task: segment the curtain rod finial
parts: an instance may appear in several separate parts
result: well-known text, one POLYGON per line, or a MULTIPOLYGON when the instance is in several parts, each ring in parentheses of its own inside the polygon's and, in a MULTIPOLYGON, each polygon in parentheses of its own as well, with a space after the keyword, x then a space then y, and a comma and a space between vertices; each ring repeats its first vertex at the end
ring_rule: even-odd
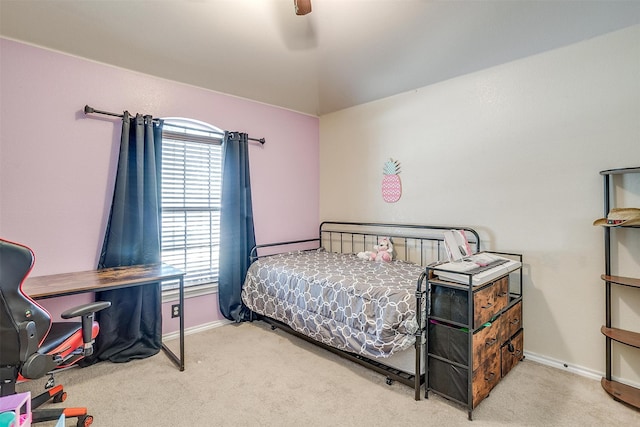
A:
POLYGON ((86 114, 93 113, 95 111, 94 108, 91 107, 87 105, 85 105, 84 109, 84 113, 86 114))

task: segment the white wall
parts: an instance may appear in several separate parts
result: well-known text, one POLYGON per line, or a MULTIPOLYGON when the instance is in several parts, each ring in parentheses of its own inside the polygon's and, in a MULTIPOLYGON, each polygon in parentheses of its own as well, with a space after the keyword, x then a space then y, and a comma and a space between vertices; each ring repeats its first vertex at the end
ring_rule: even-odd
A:
MULTIPOLYGON (((320 117, 320 219, 362 220, 472 226, 480 232, 485 249, 524 253, 525 267, 525 350, 532 358, 541 357, 587 374, 600 375, 604 370, 604 339, 599 330, 604 319, 603 232, 591 223, 602 215, 603 185, 599 171, 612 168, 640 166, 640 25, 591 40, 320 117), (397 204, 384 203, 380 193, 383 162, 391 157, 402 163, 403 196, 397 204)), ((613 373, 627 382, 640 383, 640 351, 623 350, 614 354, 619 366, 613 373)), ((627 328, 640 332, 640 292, 623 291, 623 301, 616 302, 627 328)), ((626 239, 621 250, 625 260, 619 272, 640 277, 640 232, 626 239)), ((640 206, 640 176, 632 178, 623 199, 628 206, 640 206)))

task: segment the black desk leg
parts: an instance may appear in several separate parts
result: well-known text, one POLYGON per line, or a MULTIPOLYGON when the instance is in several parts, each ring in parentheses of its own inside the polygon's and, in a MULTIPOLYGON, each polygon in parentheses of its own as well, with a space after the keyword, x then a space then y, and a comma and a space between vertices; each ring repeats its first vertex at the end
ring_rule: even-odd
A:
POLYGON ((163 342, 162 347, 165 352, 175 364, 179 367, 180 371, 184 371, 185 367, 184 362, 184 281, 183 277, 180 277, 179 294, 179 307, 180 305, 179 314, 180 352, 180 356, 179 359, 163 342))
POLYGON ((180 326, 180 371, 184 371, 185 368, 184 363, 184 278, 182 275, 180 278, 179 294, 180 310, 179 328, 180 326))

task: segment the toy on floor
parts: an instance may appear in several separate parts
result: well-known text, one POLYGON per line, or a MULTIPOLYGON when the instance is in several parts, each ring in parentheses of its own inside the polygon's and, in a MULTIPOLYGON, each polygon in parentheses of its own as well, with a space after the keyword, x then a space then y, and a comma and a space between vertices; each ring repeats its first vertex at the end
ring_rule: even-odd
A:
POLYGON ((359 252, 356 257, 370 261, 389 262, 393 260, 393 245, 389 237, 382 237, 378 239, 378 244, 373 247, 373 251, 369 251, 359 252))

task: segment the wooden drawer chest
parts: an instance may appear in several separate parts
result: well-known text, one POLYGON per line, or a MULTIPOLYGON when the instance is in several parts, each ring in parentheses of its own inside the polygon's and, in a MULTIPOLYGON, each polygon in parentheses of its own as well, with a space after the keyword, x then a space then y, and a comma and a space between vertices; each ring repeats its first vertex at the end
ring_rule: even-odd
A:
POLYGON ((522 327, 522 272, 518 270, 480 286, 469 286, 440 280, 428 272, 428 310, 426 396, 431 391, 468 407, 468 418, 472 420, 472 412, 500 381, 523 357, 524 331, 522 327))

